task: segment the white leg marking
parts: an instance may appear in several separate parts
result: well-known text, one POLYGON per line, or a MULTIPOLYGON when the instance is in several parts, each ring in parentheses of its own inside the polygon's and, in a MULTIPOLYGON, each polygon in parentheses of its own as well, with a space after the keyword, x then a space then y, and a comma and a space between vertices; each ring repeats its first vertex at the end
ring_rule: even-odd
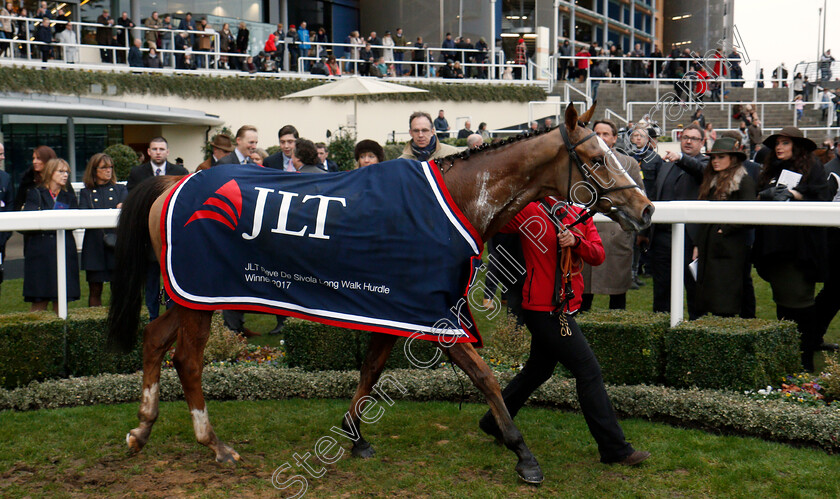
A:
POLYGON ((206 406, 203 410, 193 409, 191 413, 195 434, 198 441, 204 444, 209 439, 209 435, 211 431, 207 409, 206 406))
POLYGON ((159 383, 154 383, 149 387, 144 389, 142 395, 140 412, 147 418, 155 418, 156 416, 159 398, 159 383))

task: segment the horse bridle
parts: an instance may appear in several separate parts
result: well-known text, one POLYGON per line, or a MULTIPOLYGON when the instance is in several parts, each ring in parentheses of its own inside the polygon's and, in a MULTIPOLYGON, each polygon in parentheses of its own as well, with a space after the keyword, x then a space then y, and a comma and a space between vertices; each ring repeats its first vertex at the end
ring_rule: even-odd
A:
MULTIPOLYGON (((560 125, 559 127, 563 141, 570 159, 575 165, 584 179, 593 177, 593 174, 588 171, 585 167, 585 162, 581 160, 576 150, 577 147, 591 139, 593 136, 597 136, 596 132, 592 132, 577 142, 573 143, 564 125, 560 125)), ((588 210, 567 227, 571 227, 584 222, 596 214, 595 205, 600 199, 604 199, 609 203, 610 211, 615 210, 611 199, 606 195, 615 192, 628 189, 640 188, 634 181, 632 185, 619 186, 599 189, 598 182, 595 182, 596 186, 593 186, 596 196, 596 200, 588 210)), ((569 173, 567 187, 567 192, 566 201, 571 203, 572 175, 572 168, 568 168, 569 173)), ((586 125, 583 123, 578 124, 582 127, 586 125)))

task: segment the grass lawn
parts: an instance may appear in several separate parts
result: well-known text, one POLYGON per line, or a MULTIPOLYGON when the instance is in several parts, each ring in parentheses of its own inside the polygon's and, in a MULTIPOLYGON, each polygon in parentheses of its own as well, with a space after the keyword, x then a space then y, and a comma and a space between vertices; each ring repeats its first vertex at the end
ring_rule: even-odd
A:
MULTIPOLYGON (((599 464, 596 447, 581 415, 540 408, 524 408, 516 419, 547 478, 539 489, 520 483, 514 473, 515 456, 479 432, 475 423, 487 407, 474 404, 434 403, 396 402, 378 422, 361 428, 377 449, 376 457, 366 460, 350 458, 346 443, 344 458, 326 468, 320 479, 307 476, 310 497, 715 497, 837 497, 840 493, 837 458, 816 450, 795 448, 751 438, 721 436, 633 419, 621 422, 633 445, 652 452, 652 459, 634 469, 599 464)), ((188 412, 184 402, 164 403, 148 446, 138 455, 128 456, 123 435, 136 423, 136 404, 88 407, 20 413, 0 413, 0 496, 65 497, 84 495, 110 496, 291 497, 298 487, 277 491, 270 484, 273 471, 287 462, 292 466, 279 482, 306 472, 294 461, 294 453, 304 457, 341 417, 348 402, 329 400, 288 400, 255 402, 209 402, 210 418, 221 438, 233 445, 244 459, 238 467, 216 465, 211 452, 195 442, 188 412)), ((317 472, 321 466, 312 455, 308 461, 317 472)))

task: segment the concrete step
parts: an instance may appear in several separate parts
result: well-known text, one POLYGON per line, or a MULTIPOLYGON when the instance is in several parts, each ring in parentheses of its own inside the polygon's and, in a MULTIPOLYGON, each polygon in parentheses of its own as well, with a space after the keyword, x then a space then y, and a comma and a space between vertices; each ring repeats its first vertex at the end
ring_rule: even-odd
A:
MULTIPOLYGON (((787 102, 789 95, 788 88, 763 88, 759 89, 728 87, 729 92, 725 97, 725 103, 752 102, 787 102)), ((602 83, 598 89, 597 96, 598 110, 595 117, 600 118, 605 117, 605 110, 609 109, 626 118, 629 113, 624 108, 624 90, 620 84, 612 83, 602 83)), ((627 99, 632 102, 669 102, 674 99, 673 85, 660 84, 657 101, 657 88, 652 84, 628 84, 626 89, 627 99)), ((792 104, 768 104, 763 106, 759 104, 754 106, 763 120, 763 127, 774 128, 794 124, 794 109, 792 104)), ((730 124, 729 116, 733 108, 727 105, 722 107, 714 102, 704 102, 704 113, 707 123, 712 123, 715 128, 727 128, 730 124)), ((662 121, 662 109, 667 105, 665 127, 670 130, 680 123, 684 126, 689 124, 694 108, 686 106, 684 113, 676 112, 669 104, 664 104, 656 110, 654 120, 662 121)), ((813 105, 808 105, 804 111, 804 115, 799 121, 799 126, 824 126, 820 109, 813 109, 813 105)), ((641 105, 633 105, 633 118, 638 119, 650 110, 641 105)), ((564 92, 563 85, 559 83, 551 94, 557 96, 563 96, 564 92)), ((567 82, 573 87, 582 91, 586 91, 586 83, 567 82)), ((737 120, 731 119, 731 128, 736 128, 740 125, 737 120)), ((650 108, 656 109, 655 104, 649 104, 650 108)))

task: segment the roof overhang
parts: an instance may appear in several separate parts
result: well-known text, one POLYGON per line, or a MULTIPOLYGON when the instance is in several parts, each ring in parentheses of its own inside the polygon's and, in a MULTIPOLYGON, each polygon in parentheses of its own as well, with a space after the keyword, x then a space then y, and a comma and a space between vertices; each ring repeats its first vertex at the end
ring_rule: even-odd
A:
POLYGON ((73 117, 74 118, 96 118, 110 120, 125 120, 155 124, 176 124, 200 126, 214 126, 223 125, 224 121, 217 116, 194 110, 110 100, 85 98, 75 96, 0 92, 0 114, 73 117))

